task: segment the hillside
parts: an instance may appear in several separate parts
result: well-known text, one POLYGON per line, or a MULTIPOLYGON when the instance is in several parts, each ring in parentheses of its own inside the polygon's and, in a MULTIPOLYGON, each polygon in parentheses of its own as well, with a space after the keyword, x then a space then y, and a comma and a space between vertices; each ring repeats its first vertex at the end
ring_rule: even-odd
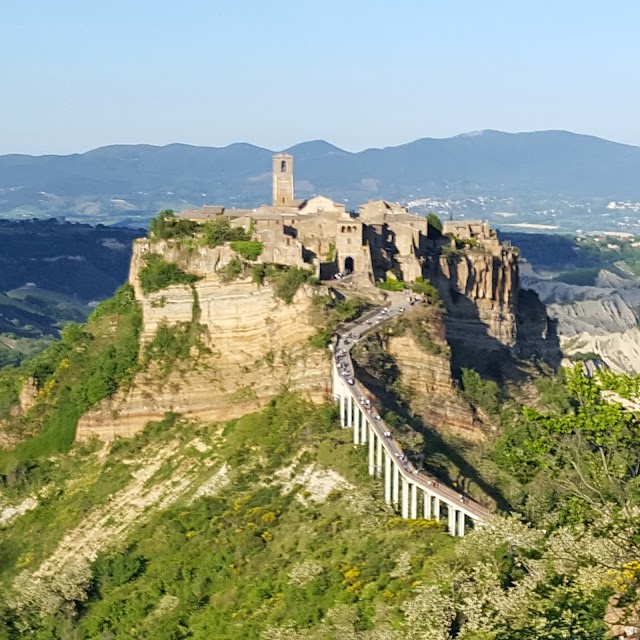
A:
MULTIPOLYGON (((350 153, 322 141, 300 143, 287 150, 296 157, 297 191, 302 198, 322 192, 355 205, 383 194, 389 199, 412 203, 418 211, 435 210, 446 215, 484 217, 509 225, 521 223, 559 226, 564 229, 632 227, 640 193, 636 177, 640 171, 640 148, 562 131, 509 134, 493 130, 445 139, 424 138, 401 146, 350 153)), ((188 205, 199 206, 205 203, 249 208, 267 200, 271 177, 264 171, 270 162, 271 151, 246 144, 234 144, 221 149, 174 144, 163 147, 144 145, 111 146, 69 156, 0 156, 0 214, 14 217, 64 215, 78 220, 109 223, 147 221, 154 212, 166 206, 179 209, 188 205)))
POLYGON ((549 314, 556 322, 564 355, 574 360, 599 360, 614 371, 635 374, 640 371, 640 248, 632 238, 604 236, 573 236, 512 233, 501 235, 519 247, 527 263, 522 265, 521 280, 523 287, 535 291, 546 306, 549 314))
POLYGON ((606 373, 590 379, 579 369, 554 375, 545 361, 556 345, 534 295, 519 295, 517 253, 489 234, 483 242, 458 243, 445 236, 425 270, 434 279, 384 280, 378 286, 352 278, 320 280, 310 269, 260 260, 265 244, 251 239, 256 222, 234 227, 221 216, 201 226, 164 214, 154 220, 148 238, 135 241, 128 284, 96 308, 86 325, 69 325, 58 343, 19 367, 0 370, 0 536, 0 638, 77 639, 83 638, 344 639, 530 640, 534 638, 589 640, 637 626, 640 569, 638 561, 638 417, 607 399, 602 389, 628 400, 640 394, 640 379, 606 373), (430 501, 418 512, 407 507, 419 481, 430 501), (500 381, 487 379, 469 367, 471 362, 500 381), (374 462, 375 449, 386 451, 385 463, 374 462), (359 434, 371 422, 366 447, 359 434), (465 524, 465 508, 480 519, 465 524))
POLYGON ((38 220, 18 221, 0 220, 0 368, 8 363, 19 363, 24 357, 33 356, 58 337, 63 326, 70 322, 84 322, 97 302, 110 296, 126 279, 131 253, 131 242, 143 232, 129 229, 94 227, 82 224, 62 223, 55 220, 38 220))

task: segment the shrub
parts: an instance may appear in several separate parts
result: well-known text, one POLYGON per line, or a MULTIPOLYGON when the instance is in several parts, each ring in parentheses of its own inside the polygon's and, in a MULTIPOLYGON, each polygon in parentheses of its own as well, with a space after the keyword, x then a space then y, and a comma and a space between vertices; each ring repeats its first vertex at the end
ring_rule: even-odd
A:
POLYGON ((233 258, 224 268, 221 272, 221 277, 223 281, 227 283, 232 281, 239 277, 243 273, 244 269, 242 262, 237 258, 233 258))
POLYGON ((298 290, 305 282, 312 283, 313 273, 309 270, 297 268, 290 268, 273 265, 269 265, 266 274, 267 278, 273 283, 275 295, 286 303, 290 304, 298 290))
POLYGON ((443 228, 443 224, 440 218, 434 213, 429 213, 427 216, 427 221, 429 226, 435 229, 442 234, 443 228))
POLYGON ((244 240, 235 240, 230 243, 231 248, 246 259, 252 261, 256 260, 263 250, 263 243, 258 241, 244 240))
POLYGON ((149 293, 161 290, 172 284, 192 284, 199 280, 199 276, 182 271, 175 263, 166 262, 160 254, 156 253, 149 253, 144 256, 145 266, 139 271, 139 281, 142 289, 145 293, 149 293))
POLYGON ((499 388, 496 382, 482 379, 478 372, 473 369, 462 368, 462 381, 463 394, 467 400, 475 403, 489 414, 497 414, 499 407, 499 388))
MULTIPOLYGON (((0 390, 6 390, 10 400, 15 397, 16 383, 12 376, 19 375, 22 379, 33 375, 39 390, 39 400, 22 421, 26 431, 37 430, 37 435, 22 442, 12 450, 0 451, 0 473, 9 476, 28 461, 30 467, 37 468, 36 460, 68 449, 73 442, 78 419, 90 406, 110 395, 119 387, 130 382, 138 366, 139 334, 142 323, 141 311, 134 298, 132 288, 125 284, 116 293, 113 298, 100 304, 93 313, 87 325, 70 324, 61 332, 61 339, 32 360, 26 361, 5 380, 5 371, 0 372, 0 390)), ((4 402, 0 402, 0 410, 5 408, 4 402)))
POLYGON ((265 264, 253 264, 252 267, 252 282, 261 286, 264 284, 267 269, 265 264))
POLYGON ((192 237, 201 230, 201 226, 193 221, 179 218, 178 219, 170 208, 162 211, 155 217, 151 220, 149 228, 149 235, 151 238, 160 239, 183 238, 192 237))
POLYGON ((437 289, 428 280, 419 275, 411 286, 413 292, 424 296, 425 300, 430 303, 437 303, 440 299, 437 289))
POLYGON ((203 229, 203 236, 204 242, 207 246, 212 247, 220 246, 226 242, 239 241, 250 241, 250 235, 240 227, 232 227, 228 219, 223 217, 218 218, 205 222, 203 229))
POLYGON ((388 279, 376 283, 377 287, 383 290, 390 291, 403 291, 407 285, 403 282, 393 279, 388 279))

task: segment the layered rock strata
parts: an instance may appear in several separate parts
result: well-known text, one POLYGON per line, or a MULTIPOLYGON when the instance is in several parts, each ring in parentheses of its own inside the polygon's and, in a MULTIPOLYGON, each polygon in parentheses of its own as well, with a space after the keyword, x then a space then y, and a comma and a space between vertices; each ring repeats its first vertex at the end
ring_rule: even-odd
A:
POLYGON ((141 350, 150 342, 161 324, 173 325, 197 321, 202 327, 200 355, 177 364, 165 375, 159 366, 152 364, 136 375, 132 385, 99 404, 83 416, 79 423, 76 438, 83 441, 93 436, 107 441, 120 436, 130 436, 142 430, 148 421, 162 419, 167 411, 210 422, 227 421, 258 409, 284 387, 295 389, 314 401, 325 400, 330 379, 330 363, 326 354, 308 347, 308 339, 316 330, 308 319, 313 292, 309 287, 301 287, 290 305, 278 299, 270 285, 259 286, 246 276, 225 284, 218 273, 236 255, 226 247, 211 249, 201 248, 189 253, 172 243, 150 243, 147 239, 135 242, 130 278, 143 312, 141 350), (175 262, 185 271, 203 277, 192 286, 174 285, 147 295, 140 289, 138 275, 143 264, 143 254, 151 250, 162 254, 166 260, 175 262))

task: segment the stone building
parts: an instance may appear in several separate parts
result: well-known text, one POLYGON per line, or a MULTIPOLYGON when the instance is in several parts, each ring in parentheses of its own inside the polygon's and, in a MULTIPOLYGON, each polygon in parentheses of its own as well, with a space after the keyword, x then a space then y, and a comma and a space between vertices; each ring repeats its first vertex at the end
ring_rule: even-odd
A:
POLYGON ((390 277, 411 282, 425 273, 425 261, 431 256, 437 255, 443 245, 455 243, 446 233, 484 247, 492 253, 500 248, 496 233, 490 229, 488 223, 476 222, 445 222, 444 236, 429 227, 426 218, 412 214, 403 205, 382 200, 370 201, 349 212, 344 205, 322 195, 303 200, 295 200, 294 185, 293 156, 283 153, 273 155, 272 176, 272 203, 252 209, 226 209, 220 206, 206 206, 201 209, 182 211, 181 216, 201 222, 221 216, 228 218, 232 225, 254 230, 254 237, 265 245, 260 260, 298 267, 314 268, 318 277, 324 280, 333 278, 338 273, 351 274, 356 278, 364 278, 373 283, 390 277))

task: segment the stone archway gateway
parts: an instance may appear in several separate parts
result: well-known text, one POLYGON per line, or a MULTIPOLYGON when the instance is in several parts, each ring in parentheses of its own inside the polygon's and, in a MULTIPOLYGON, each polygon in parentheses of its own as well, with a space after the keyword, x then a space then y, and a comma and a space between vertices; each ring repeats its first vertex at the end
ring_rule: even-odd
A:
POLYGON ((350 256, 349 256, 345 258, 344 265, 344 272, 347 273, 353 273, 354 271, 354 259, 350 256))

